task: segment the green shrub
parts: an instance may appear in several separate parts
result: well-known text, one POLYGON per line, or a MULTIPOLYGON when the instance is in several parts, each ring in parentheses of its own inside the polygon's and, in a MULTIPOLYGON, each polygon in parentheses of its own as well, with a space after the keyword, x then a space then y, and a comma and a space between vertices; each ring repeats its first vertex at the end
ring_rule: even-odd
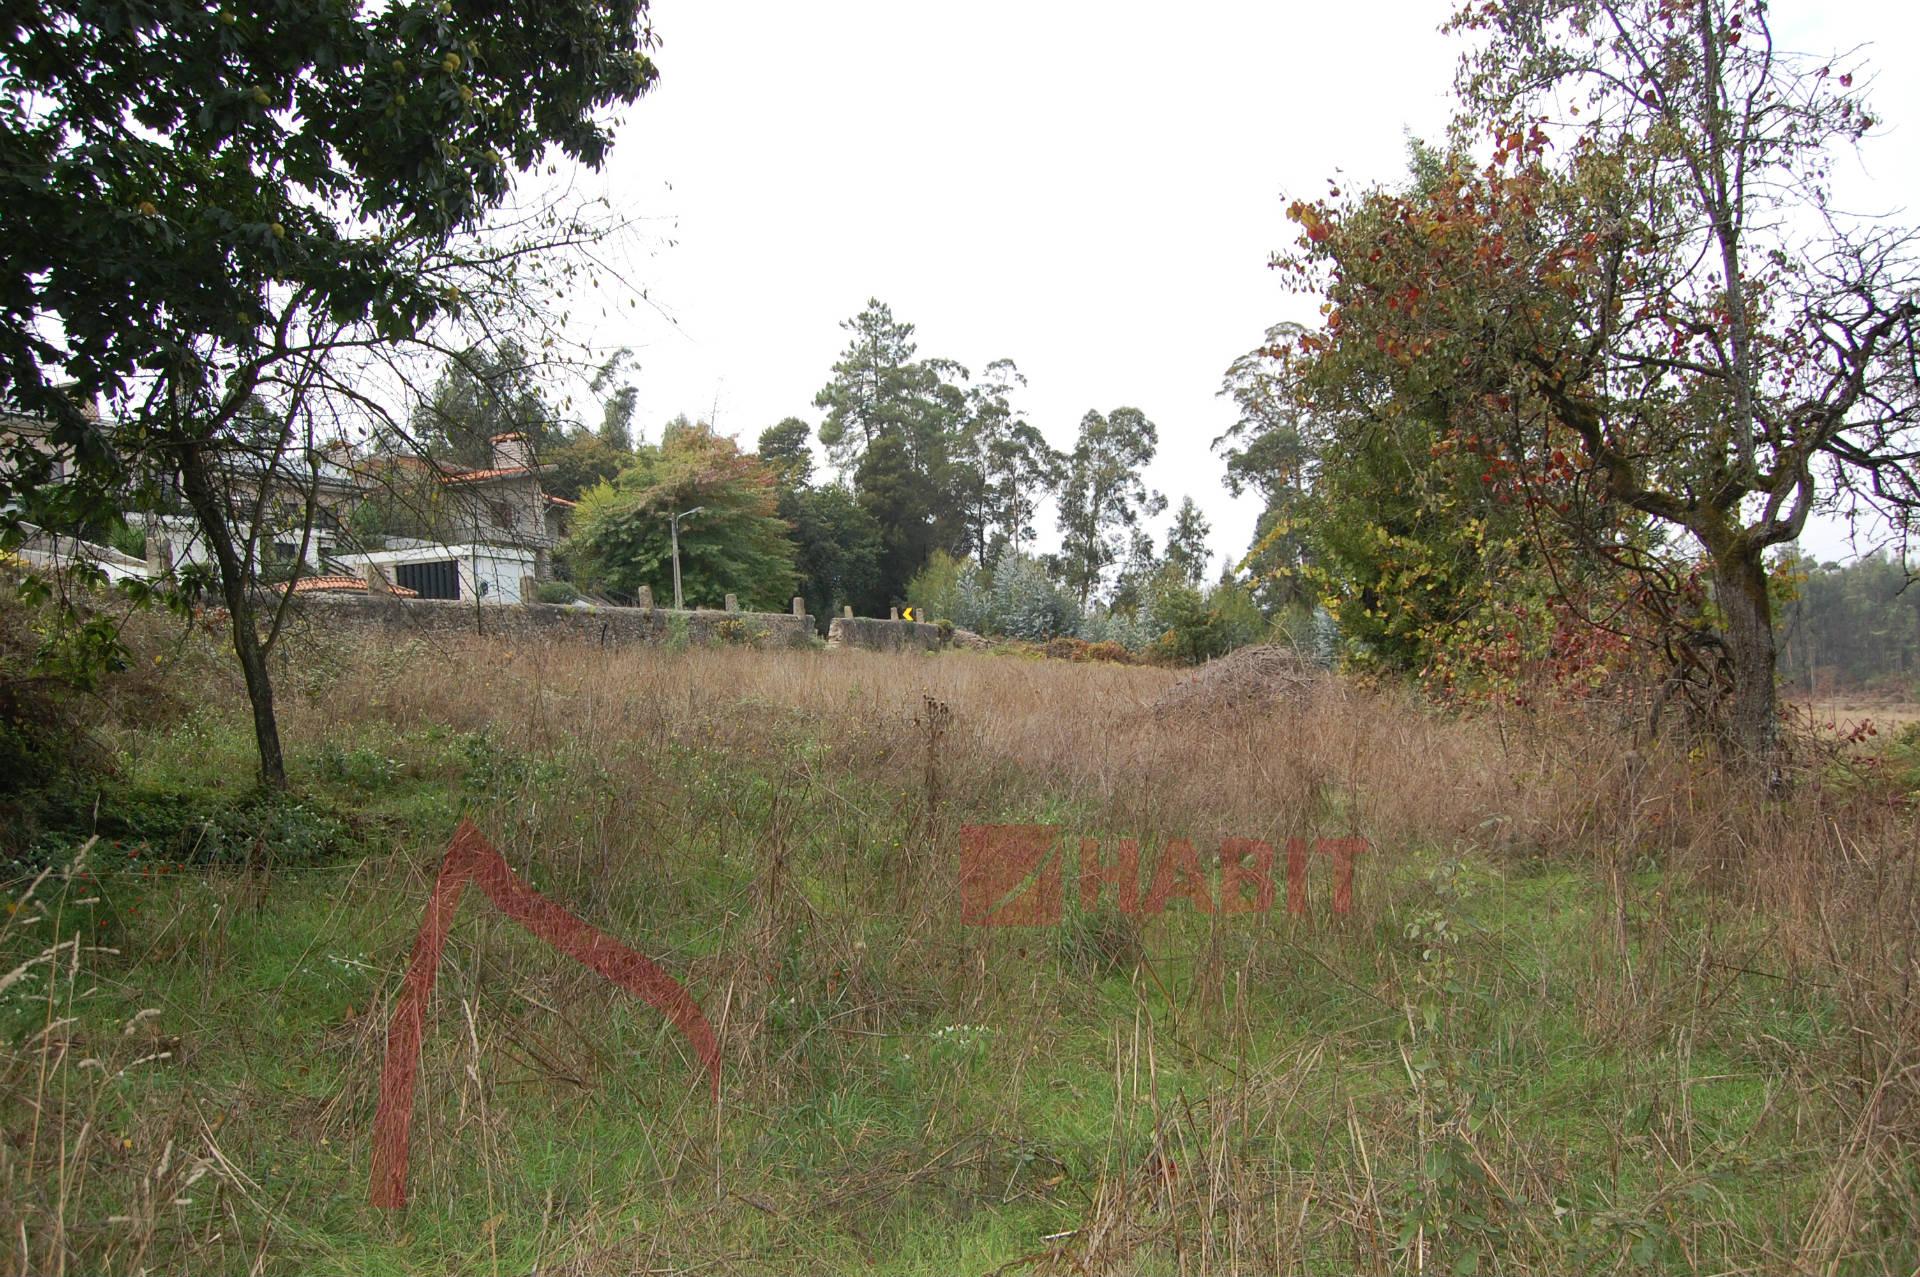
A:
POLYGON ((580 600, 583 596, 572 584, 562 581, 547 580, 538 582, 535 591, 535 600, 543 604, 566 605, 580 600))
POLYGON ((101 872, 216 866, 306 867, 331 863, 363 854, 367 842, 359 822, 319 800, 250 790, 238 795, 202 789, 137 789, 110 783, 94 794, 76 792, 33 844, 14 853, 0 868, 0 878, 16 879, 65 862, 90 835, 99 835, 89 861, 101 872))
POLYGON ((1164 631, 1148 651, 1156 659, 1178 663, 1199 664, 1261 639, 1267 626, 1251 594, 1238 584, 1224 583, 1204 593, 1183 583, 1164 583, 1151 602, 1154 622, 1164 631))
POLYGON ((132 527, 123 520, 116 520, 107 533, 106 542, 111 548, 135 558, 144 559, 147 552, 147 536, 144 531, 132 527))
POLYGON ((919 614, 931 617, 946 617, 954 615, 963 576, 971 574, 971 565, 956 558, 946 551, 936 549, 924 565, 909 581, 906 588, 907 601, 917 609, 919 614))

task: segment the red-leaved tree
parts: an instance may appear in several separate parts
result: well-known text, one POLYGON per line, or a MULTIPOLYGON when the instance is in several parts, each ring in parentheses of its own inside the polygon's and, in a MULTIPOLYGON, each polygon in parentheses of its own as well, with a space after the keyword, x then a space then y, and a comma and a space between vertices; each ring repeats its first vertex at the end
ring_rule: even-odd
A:
POLYGON ((1777 50, 1758 0, 1508 0, 1469 6, 1450 24, 1474 42, 1461 67, 1454 141, 1405 192, 1367 192, 1293 205, 1303 236, 1283 264, 1326 292, 1325 322, 1290 353, 1296 379, 1324 407, 1331 384, 1375 416, 1413 410, 1444 417, 1450 443, 1485 455, 1482 484, 1504 485, 1528 513, 1574 534, 1541 538, 1645 570, 1669 533, 1691 543, 1709 568, 1718 655, 1730 678, 1722 713, 1727 737, 1748 757, 1769 754, 1776 735, 1775 642, 1765 552, 1796 538, 1822 503, 1871 508, 1902 532, 1920 503, 1916 480, 1916 322, 1920 283, 1906 230, 1841 217, 1827 197, 1831 158, 1874 126, 1846 67, 1777 50))

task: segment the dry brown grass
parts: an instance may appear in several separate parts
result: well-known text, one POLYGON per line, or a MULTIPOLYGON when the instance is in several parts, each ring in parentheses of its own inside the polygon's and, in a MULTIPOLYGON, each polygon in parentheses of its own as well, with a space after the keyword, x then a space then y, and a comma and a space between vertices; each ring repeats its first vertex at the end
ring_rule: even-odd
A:
MULTIPOLYGON (((1811 751, 1789 790, 1770 792, 1677 749, 1633 755, 1607 712, 1446 714, 1404 691, 1337 685, 1291 704, 1172 718, 1151 708, 1178 676, 1162 670, 974 655, 505 648, 490 643, 378 646, 307 639, 286 653, 284 727, 310 785, 349 750, 380 756, 389 788, 453 792, 540 889, 670 963, 723 1025, 729 1072, 719 1113, 689 1087, 687 1062, 654 1022, 468 903, 445 971, 423 1075, 414 1209, 394 1222, 358 1206, 384 1016, 450 812, 392 818, 391 851, 308 879, 213 875, 163 923, 128 925, 120 954, 90 957, 126 999, 111 1008, 207 1060, 208 1081, 171 1080, 118 1157, 98 1144, 98 1113, 118 1095, 76 1070, 106 1018, 62 1038, 62 1005, 91 979, 78 968, 6 1061, 5 1083, 47 1118, 30 1150, 0 1145, 10 1267, 350 1270, 366 1260, 433 1271, 977 1270, 1019 1263, 1038 1271, 1432 1271, 1470 1257, 1497 1269, 1844 1271, 1915 1253, 1920 1036, 1912 809, 1811 751), (1059 936, 960 928, 953 861, 961 822, 1038 820, 1143 839, 1365 835, 1354 917, 1082 919, 1059 936), (990 1044, 931 1073, 905 1063, 947 1026, 991 1025, 990 1044), (306 954, 348 952, 367 968, 330 1004, 306 954), (290 1142, 329 1151, 286 1180, 262 1180, 290 1142), (939 1249, 938 1239, 1005 1217, 987 1252, 939 1249), (256 975, 277 934, 302 951, 269 982, 256 975), (1762 1090, 1727 1116, 1709 1099, 1732 1078, 1762 1090), (493 750, 479 787, 459 749, 493 750), (599 1149, 576 1162, 547 1141, 599 1149), (208 1040, 226 1025, 246 1049, 208 1040)), ((137 1058, 138 1034, 115 1042, 114 1069, 137 1058)))

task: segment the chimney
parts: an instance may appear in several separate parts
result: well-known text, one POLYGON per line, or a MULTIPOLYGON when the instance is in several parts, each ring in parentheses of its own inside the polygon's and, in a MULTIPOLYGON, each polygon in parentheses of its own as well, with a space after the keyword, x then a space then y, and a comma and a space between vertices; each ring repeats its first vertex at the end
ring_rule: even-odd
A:
POLYGON ((534 463, 530 444, 525 433, 516 432, 493 436, 490 440, 493 468, 498 469, 530 468, 534 463))

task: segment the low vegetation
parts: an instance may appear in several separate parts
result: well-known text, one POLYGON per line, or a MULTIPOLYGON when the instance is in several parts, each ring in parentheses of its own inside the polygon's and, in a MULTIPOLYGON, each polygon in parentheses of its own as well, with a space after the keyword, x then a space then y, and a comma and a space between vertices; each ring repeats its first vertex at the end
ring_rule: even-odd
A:
POLYGON ((134 663, 74 710, 64 775, 4 795, 13 868, 0 944, 0 1271, 504 1272, 1895 1271, 1920 1263, 1913 819, 1920 741, 1890 736, 1798 744, 1784 788, 1757 796, 1680 743, 1634 755, 1610 745, 1630 704, 1440 715, 1408 692, 1332 682, 1254 708, 1189 689, 1176 716, 1152 709, 1184 676, 1165 669, 993 655, 550 649, 289 640, 279 659, 292 796, 259 799, 245 699, 211 635, 134 634, 134 663), (1139 839, 1365 835, 1353 913, 1331 914, 1318 868, 1307 914, 1124 916, 1104 904, 1035 930, 963 928, 955 892, 959 825, 1025 821, 1139 839), (408 1209, 368 1207, 369 1134, 388 1015, 441 848, 461 816, 474 819, 536 888, 665 964, 721 1028, 727 1070, 718 1107, 665 1021, 526 936, 470 895, 455 924, 429 1024, 408 1209))

